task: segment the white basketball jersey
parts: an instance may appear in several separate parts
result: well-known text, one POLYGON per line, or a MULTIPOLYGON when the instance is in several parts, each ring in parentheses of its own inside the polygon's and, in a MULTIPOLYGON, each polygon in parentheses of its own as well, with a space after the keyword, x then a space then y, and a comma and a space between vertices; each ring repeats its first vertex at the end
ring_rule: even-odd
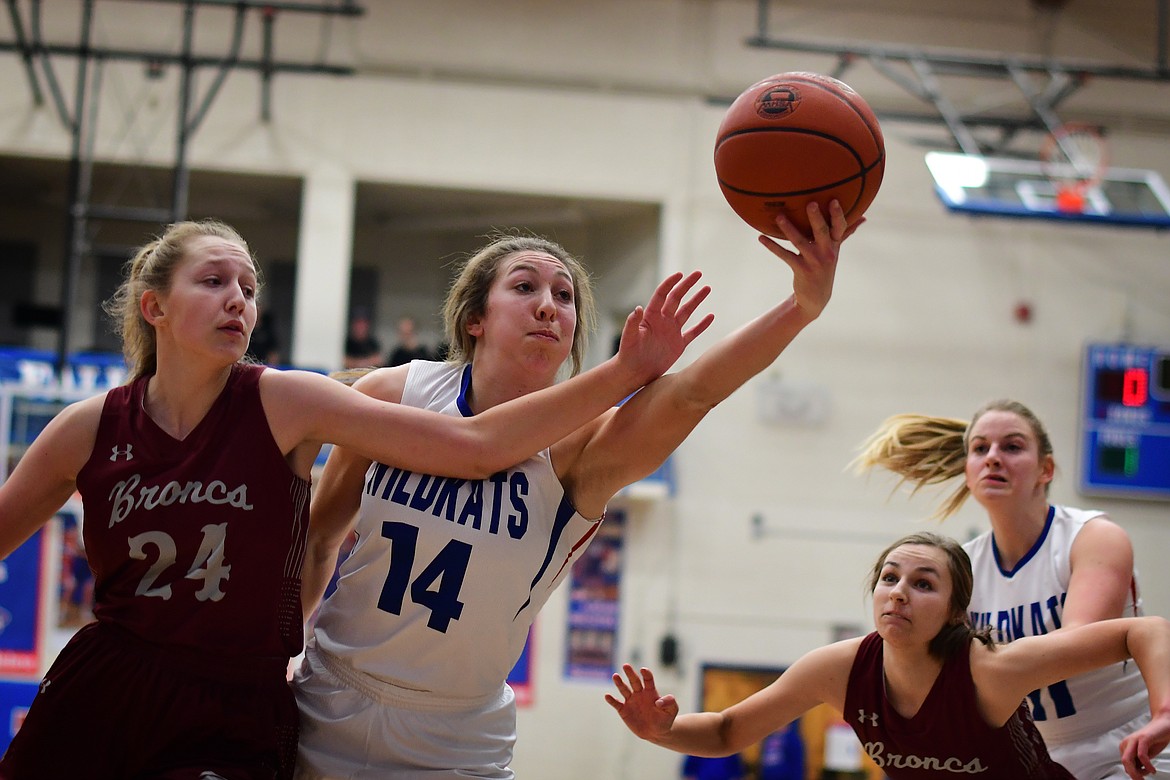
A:
MULTIPOLYGON (((1031 551, 1010 571, 1002 570, 994 539, 990 530, 964 545, 971 559, 974 576, 974 591, 970 606, 971 620, 976 627, 991 625, 997 641, 1008 642, 1020 637, 1047 633, 1059 629, 1071 574, 1070 551, 1076 536, 1088 521, 1106 515, 1100 512, 1053 505, 1045 529, 1031 551)), ((1062 681, 1028 695, 1032 715, 1046 742, 1055 745, 1106 732, 1148 712, 1147 692, 1136 663, 1127 661, 1062 681)), ((1124 616, 1141 615, 1141 606, 1135 571, 1124 616)))
MULTIPOLYGON (((341 567, 336 591, 323 603, 314 631, 317 647, 352 671, 394 687, 405 699, 454 705, 497 695, 524 648, 529 626, 599 525, 579 515, 570 504, 545 451, 486 480, 461 480, 414 473, 374 462, 367 474, 357 526, 358 541, 341 567)), ((471 366, 415 360, 410 366, 402 403, 453 415, 471 416, 465 397, 471 366)))

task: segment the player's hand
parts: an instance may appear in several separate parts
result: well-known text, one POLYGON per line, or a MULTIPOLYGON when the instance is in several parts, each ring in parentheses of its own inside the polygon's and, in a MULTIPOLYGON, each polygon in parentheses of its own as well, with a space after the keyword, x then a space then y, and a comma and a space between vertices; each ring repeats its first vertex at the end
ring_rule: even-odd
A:
POLYGON ((620 700, 608 693, 604 698, 617 712, 629 729, 638 737, 654 742, 668 735, 680 709, 673 695, 659 696, 651 671, 643 667, 638 675, 630 664, 623 664, 624 680, 621 674, 615 673, 612 679, 623 700, 620 700))
POLYGON ((807 236, 782 214, 777 214, 776 223, 788 240, 798 251, 789 250, 770 237, 761 235, 759 241, 790 267, 794 274, 793 295, 798 306, 809 314, 810 318, 816 318, 823 311, 831 296, 840 245, 865 221, 864 216, 852 224, 847 223, 843 210, 838 201, 834 200, 829 203, 829 221, 815 202, 810 202, 807 208, 812 234, 807 236))
POLYGON ((701 272, 695 271, 687 275, 676 272, 662 281, 645 307, 637 307, 628 317, 622 332, 617 359, 628 367, 643 385, 662 375, 675 363, 688 345, 710 325, 714 318, 714 314, 707 314, 699 323, 684 331, 686 323, 710 292, 710 287, 705 285, 691 292, 701 277, 701 272))
POLYGON ((1150 759, 1161 753, 1170 741, 1170 714, 1161 713, 1156 715, 1142 728, 1126 737, 1120 744, 1120 750, 1123 766, 1128 776, 1134 780, 1157 773, 1150 759))

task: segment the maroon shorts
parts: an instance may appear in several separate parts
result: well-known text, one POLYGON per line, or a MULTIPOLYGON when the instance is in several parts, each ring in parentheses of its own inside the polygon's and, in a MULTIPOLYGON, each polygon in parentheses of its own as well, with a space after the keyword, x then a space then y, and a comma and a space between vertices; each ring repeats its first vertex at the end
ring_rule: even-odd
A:
POLYGON ((232 780, 284 780, 292 777, 298 730, 298 713, 292 691, 285 679, 285 659, 226 659, 211 652, 196 654, 155 647, 117 628, 92 623, 79 631, 53 663, 21 727, 0 763, 0 780, 60 780, 67 777, 94 780, 198 780, 205 777, 232 780))

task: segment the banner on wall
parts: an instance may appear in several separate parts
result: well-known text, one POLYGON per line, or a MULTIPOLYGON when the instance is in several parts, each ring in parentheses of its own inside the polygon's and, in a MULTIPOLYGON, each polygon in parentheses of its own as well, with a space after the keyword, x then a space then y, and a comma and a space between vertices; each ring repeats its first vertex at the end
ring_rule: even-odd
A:
POLYGON ((41 574, 45 552, 45 531, 41 529, 0 563, 0 677, 12 679, 35 679, 39 677, 40 654, 39 605, 42 585, 41 574))
POLYGON ((609 682, 616 665, 617 635, 620 619, 620 592, 625 516, 623 510, 610 510, 599 527, 592 542, 574 564, 570 573, 570 593, 567 623, 565 679, 609 682))
POLYGON ((32 702, 38 691, 40 683, 36 681, 23 682, 19 681, 0 681, 0 753, 5 751, 22 724, 32 702))

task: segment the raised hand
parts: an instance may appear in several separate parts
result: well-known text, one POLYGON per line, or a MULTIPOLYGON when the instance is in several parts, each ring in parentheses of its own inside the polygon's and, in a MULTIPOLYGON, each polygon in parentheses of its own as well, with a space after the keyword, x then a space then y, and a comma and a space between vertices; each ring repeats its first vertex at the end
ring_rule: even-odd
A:
POLYGON ((629 316, 623 328, 617 359, 630 366, 635 375, 643 378, 642 384, 646 384, 666 372, 681 355, 687 346, 710 325, 714 318, 714 314, 707 314, 699 323, 684 331, 687 321, 710 292, 710 287, 705 285, 686 298, 701 277, 701 272, 695 271, 685 275, 676 271, 661 282, 645 307, 637 307, 629 316))
POLYGON ((761 235, 759 239, 761 243, 790 267, 794 273, 793 292, 796 303, 813 318, 818 316, 830 300, 840 246, 865 220, 864 216, 852 224, 846 222, 843 210, 838 201, 834 200, 829 203, 830 221, 826 220, 818 205, 814 201, 808 204, 807 211, 812 231, 812 236, 803 235, 796 226, 781 213, 777 215, 776 222, 789 241, 798 251, 794 252, 782 246, 771 238, 761 235))
POLYGON ((1140 780, 1145 776, 1154 775, 1156 771, 1151 760, 1162 752, 1170 741, 1170 714, 1158 713, 1144 727, 1124 738, 1120 744, 1120 749, 1123 766, 1128 776, 1133 780, 1140 780))
POLYGON ((623 700, 619 700, 611 694, 606 694, 605 699, 618 713, 627 727, 638 737, 655 742, 668 735, 679 712, 679 707, 673 695, 659 696, 650 669, 642 668, 639 675, 629 663, 622 666, 626 679, 616 672, 613 676, 613 681, 623 700))

